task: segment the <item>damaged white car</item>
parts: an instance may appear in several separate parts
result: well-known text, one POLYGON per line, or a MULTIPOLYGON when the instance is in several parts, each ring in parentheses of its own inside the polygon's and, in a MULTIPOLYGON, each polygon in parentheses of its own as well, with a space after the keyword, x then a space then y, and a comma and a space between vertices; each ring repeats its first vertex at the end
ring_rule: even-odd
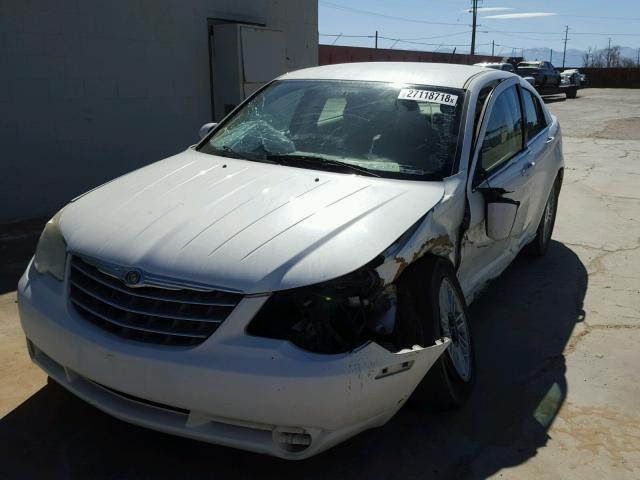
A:
POLYGON ((417 407, 461 405, 470 393, 476 371, 467 306, 486 282, 500 274, 523 247, 542 255, 549 245, 563 173, 560 127, 529 83, 511 73, 478 67, 423 63, 358 63, 311 68, 283 75, 254 94, 217 125, 205 125, 203 141, 181 153, 128 174, 73 200, 46 224, 33 260, 19 283, 20 316, 32 359, 52 378, 81 398, 120 419, 173 434, 291 459, 310 457, 366 429, 384 424, 409 400, 417 407))

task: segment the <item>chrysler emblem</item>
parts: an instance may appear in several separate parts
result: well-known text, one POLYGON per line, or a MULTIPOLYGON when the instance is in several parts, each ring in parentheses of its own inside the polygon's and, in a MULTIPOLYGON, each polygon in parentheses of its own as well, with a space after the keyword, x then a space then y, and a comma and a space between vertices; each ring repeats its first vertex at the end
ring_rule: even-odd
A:
POLYGON ((124 275, 123 279, 126 284, 130 286, 137 285, 140 281, 142 276, 140 272, 137 270, 128 270, 124 275))

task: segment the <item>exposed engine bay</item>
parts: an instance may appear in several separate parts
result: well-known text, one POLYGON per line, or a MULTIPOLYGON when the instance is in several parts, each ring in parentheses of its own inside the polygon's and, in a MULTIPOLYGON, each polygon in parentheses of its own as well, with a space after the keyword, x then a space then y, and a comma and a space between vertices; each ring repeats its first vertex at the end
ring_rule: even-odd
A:
POLYGON ((391 351, 396 351, 404 346, 398 343, 395 333, 398 298, 396 286, 392 284, 386 286, 374 268, 377 264, 381 263, 381 259, 354 272, 325 283, 276 293, 272 296, 253 320, 247 330, 249 334, 287 340, 305 350, 320 353, 333 354, 346 352, 354 349, 368 341, 375 341, 391 351))

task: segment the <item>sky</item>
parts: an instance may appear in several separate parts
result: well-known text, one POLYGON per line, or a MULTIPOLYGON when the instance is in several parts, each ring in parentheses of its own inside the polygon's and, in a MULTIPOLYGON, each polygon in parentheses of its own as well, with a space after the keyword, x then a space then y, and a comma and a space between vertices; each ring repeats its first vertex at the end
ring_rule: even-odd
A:
MULTIPOLYGON (((567 49, 585 50, 606 48, 610 37, 612 44, 635 49, 640 47, 640 0, 620 0, 600 1, 588 0, 526 1, 479 0, 476 52, 490 54, 493 40, 496 55, 511 55, 514 50, 540 48, 550 48, 562 52, 565 26, 569 25, 567 49)), ((438 49, 451 51, 455 46, 457 53, 468 53, 470 48, 472 15, 468 12, 472 0, 319 0, 319 30, 321 44, 374 46, 374 38, 359 38, 347 36, 373 36, 378 29, 379 35, 379 48, 408 49, 434 51, 438 49)))

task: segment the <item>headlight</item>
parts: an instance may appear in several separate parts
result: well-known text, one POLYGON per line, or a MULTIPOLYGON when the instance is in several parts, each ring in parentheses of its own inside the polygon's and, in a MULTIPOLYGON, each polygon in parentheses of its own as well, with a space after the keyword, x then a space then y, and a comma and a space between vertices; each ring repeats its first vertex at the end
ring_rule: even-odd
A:
POLYGON ((48 273, 60 280, 64 278, 67 248, 66 243, 61 233, 59 226, 59 221, 62 213, 62 209, 52 218, 47 223, 40 237, 37 247, 34 260, 34 266, 37 272, 43 274, 48 273))
POLYGON ((266 303, 247 328, 247 333, 258 336, 288 340, 304 350, 320 353, 333 354, 347 352, 372 339, 385 339, 392 333, 396 306, 396 294, 394 285, 383 288, 381 280, 375 270, 375 265, 370 264, 340 278, 319 284, 275 293, 266 303))

